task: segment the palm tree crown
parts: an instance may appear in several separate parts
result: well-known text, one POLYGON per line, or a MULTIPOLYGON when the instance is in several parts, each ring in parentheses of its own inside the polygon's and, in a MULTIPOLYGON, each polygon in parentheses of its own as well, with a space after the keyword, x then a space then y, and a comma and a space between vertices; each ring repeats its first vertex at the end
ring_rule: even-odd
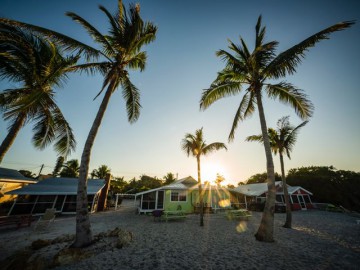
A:
MULTIPOLYGON (((278 120, 277 125, 277 129, 269 128, 268 133, 270 141, 270 145, 272 150, 275 155, 278 153, 282 155, 286 154, 290 160, 291 158, 290 153, 291 153, 296 142, 298 133, 300 128, 306 125, 309 121, 305 121, 296 127, 290 124, 289 120, 289 116, 285 116, 278 120)), ((257 141, 263 143, 263 137, 260 133, 260 135, 254 135, 246 137, 246 141, 257 141)))
POLYGON ((6 78, 13 82, 18 83, 20 87, 13 89, 6 89, 0 95, 0 105, 4 115, 4 119, 10 122, 8 137, 5 139, 0 148, 1 159, 14 140, 20 128, 28 122, 33 122, 34 126, 33 130, 34 134, 32 139, 33 143, 36 148, 43 149, 49 144, 55 141, 54 148, 60 155, 67 156, 75 149, 76 143, 72 130, 55 101, 55 94, 54 87, 61 87, 67 78, 67 73, 70 69, 78 61, 78 56, 63 57, 58 46, 52 42, 41 38, 28 31, 15 27, 0 23, 0 78, 6 78))
POLYGON ((193 134, 187 133, 182 141, 182 145, 181 146, 183 150, 187 153, 187 157, 191 155, 195 157, 199 157, 203 155, 206 155, 217 150, 224 149, 228 150, 227 149, 225 144, 223 143, 217 142, 209 144, 206 144, 206 143, 203 137, 203 128, 196 130, 195 134, 193 134))
POLYGON ((342 30, 351 26, 355 22, 351 21, 338 23, 317 33, 282 53, 276 55, 276 50, 278 45, 278 41, 264 42, 266 28, 261 25, 262 16, 259 16, 256 26, 256 38, 253 51, 251 53, 244 40, 240 38, 240 45, 235 44, 229 40, 229 48, 233 53, 222 50, 217 51, 216 55, 224 60, 226 64, 225 68, 219 72, 217 77, 210 87, 203 91, 200 103, 200 108, 205 109, 218 100, 227 96, 232 96, 244 92, 244 95, 240 103, 234 119, 231 131, 229 135, 229 141, 234 139, 235 130, 239 121, 243 121, 254 113, 257 103, 256 96, 263 90, 269 98, 278 99, 285 104, 289 104, 294 108, 296 113, 303 119, 308 119, 313 114, 313 105, 302 90, 292 84, 285 81, 274 83, 270 81, 284 77, 287 75, 295 73, 297 67, 305 56, 305 52, 316 43, 324 39, 328 39, 329 34, 333 32, 342 30))

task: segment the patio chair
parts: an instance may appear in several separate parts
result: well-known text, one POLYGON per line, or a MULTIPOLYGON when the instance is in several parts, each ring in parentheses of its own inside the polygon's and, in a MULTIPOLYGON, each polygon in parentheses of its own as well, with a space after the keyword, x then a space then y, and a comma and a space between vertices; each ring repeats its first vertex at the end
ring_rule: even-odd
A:
POLYGON ((43 216, 40 217, 36 224, 34 228, 34 230, 37 230, 41 228, 45 228, 49 226, 55 219, 55 213, 56 209, 54 208, 47 208, 43 216))

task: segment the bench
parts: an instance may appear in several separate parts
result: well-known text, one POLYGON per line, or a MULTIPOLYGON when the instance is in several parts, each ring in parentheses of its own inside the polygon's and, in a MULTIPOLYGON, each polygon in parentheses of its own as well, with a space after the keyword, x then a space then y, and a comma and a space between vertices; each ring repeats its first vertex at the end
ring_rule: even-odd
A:
POLYGON ((252 216, 251 212, 246 209, 240 209, 238 210, 230 210, 226 211, 226 216, 228 220, 239 219, 246 219, 246 220, 252 216))
POLYGON ((0 217, 0 228, 1 226, 8 227, 6 226, 16 225, 17 229, 24 225, 31 226, 32 218, 32 216, 30 215, 24 215, 20 216, 8 216, 0 217))
POLYGON ((186 216, 184 212, 182 211, 163 211, 163 214, 161 216, 161 220, 165 220, 167 222, 169 220, 182 220, 186 218, 186 216))

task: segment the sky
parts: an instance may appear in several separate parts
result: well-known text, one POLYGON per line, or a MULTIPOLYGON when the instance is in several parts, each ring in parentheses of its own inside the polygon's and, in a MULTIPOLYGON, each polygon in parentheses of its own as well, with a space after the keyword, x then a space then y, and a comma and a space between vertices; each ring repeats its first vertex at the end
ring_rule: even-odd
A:
MULTIPOLYGON (((186 133, 193 133, 202 126, 206 143, 225 142, 229 151, 220 150, 202 158, 202 180, 215 180, 217 173, 223 175, 228 183, 236 185, 253 175, 267 171, 263 145, 244 141, 247 136, 261 133, 258 113, 238 125, 233 142, 228 143, 228 136, 242 95, 226 98, 218 101, 204 111, 200 111, 199 104, 202 91, 208 87, 225 64, 214 53, 220 49, 228 50, 228 38, 238 45, 240 35, 252 50, 254 42, 256 20, 261 13, 267 32, 265 41, 279 40, 278 54, 313 34, 340 21, 358 20, 352 28, 332 34, 329 40, 322 41, 306 53, 306 58, 297 69, 297 73, 285 79, 304 90, 315 107, 315 112, 309 123, 301 129, 290 160, 285 158, 285 170, 306 166, 333 166, 338 169, 360 172, 360 92, 358 81, 360 77, 360 2, 356 0, 287 1, 189 0, 178 1, 158 0, 139 0, 142 18, 157 25, 158 29, 156 41, 144 48, 148 55, 147 67, 144 72, 131 72, 131 80, 140 89, 142 110, 139 120, 133 124, 128 123, 123 99, 119 90, 113 95, 96 138, 90 161, 90 171, 104 164, 110 167, 114 176, 129 179, 145 174, 151 176, 161 178, 170 172, 181 178, 190 175, 197 178, 196 159, 188 156, 181 149, 180 144, 186 133)), ((76 12, 104 33, 108 26, 105 16, 98 8, 99 3, 112 12, 116 11, 118 1, 112 0, 65 0, 59 1, 37 0, 0 0, 0 16, 26 22, 55 30, 89 44, 93 44, 90 38, 80 26, 64 15, 68 11, 76 12)), ((72 74, 64 88, 56 89, 56 101, 73 129, 77 142, 77 150, 67 158, 80 160, 85 141, 99 106, 100 98, 93 100, 101 87, 103 78, 99 75, 92 76, 72 74)), ((56 162, 57 155, 51 146, 42 151, 34 149, 31 142, 33 124, 29 123, 21 131, 2 162, 1 167, 30 170, 37 174, 44 163, 43 173, 51 173, 56 162)), ((302 122, 292 108, 265 97, 264 108, 268 127, 276 127, 277 119, 289 115, 291 124, 296 126, 302 122)), ((7 123, 0 119, 0 141, 5 138, 7 131, 7 123)), ((0 90, 17 86, 3 79, 0 83, 0 90)), ((275 171, 280 173, 279 157, 274 155, 275 171)), ((126 6, 133 1, 123 0, 126 6)))

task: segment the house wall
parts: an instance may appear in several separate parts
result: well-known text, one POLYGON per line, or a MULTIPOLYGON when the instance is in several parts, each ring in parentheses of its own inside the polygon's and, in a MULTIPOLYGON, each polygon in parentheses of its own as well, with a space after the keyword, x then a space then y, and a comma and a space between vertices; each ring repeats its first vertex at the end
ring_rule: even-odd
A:
MULTIPOLYGON (((10 191, 21 188, 22 187, 28 184, 22 183, 14 183, 4 182, 0 182, 0 188, 1 194, 3 194, 10 191)), ((0 197, 0 203, 7 202, 5 201, 12 200, 18 196, 15 195, 4 195, 0 197)))
MULTIPOLYGON (((177 211, 181 206, 181 210, 185 212, 186 213, 192 213, 194 209, 192 199, 191 192, 187 191, 186 192, 186 201, 171 201, 171 190, 165 190, 164 210, 167 211, 177 211)), ((175 192, 180 190, 174 190, 175 192)))

